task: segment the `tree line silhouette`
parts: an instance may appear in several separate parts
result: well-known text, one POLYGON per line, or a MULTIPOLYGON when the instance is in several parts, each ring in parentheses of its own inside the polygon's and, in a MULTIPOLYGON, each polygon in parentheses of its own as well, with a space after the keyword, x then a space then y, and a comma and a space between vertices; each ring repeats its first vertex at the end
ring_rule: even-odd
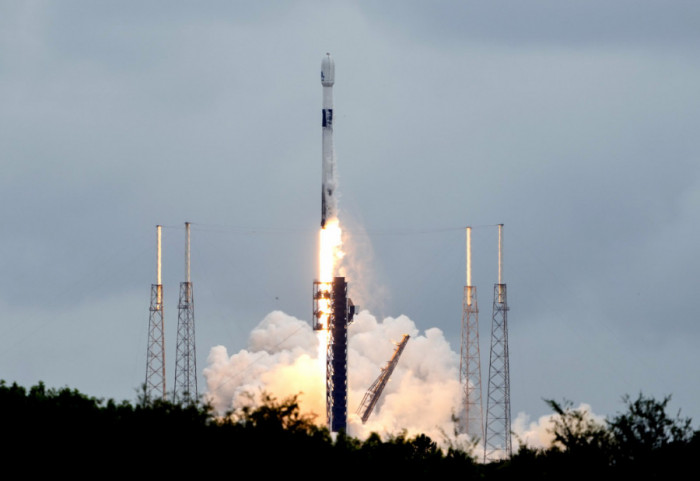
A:
POLYGON ((584 410, 574 409, 571 402, 546 401, 555 415, 552 430, 554 442, 550 448, 536 449, 523 444, 510 459, 484 464, 475 459, 473 448, 455 446, 452 442, 444 449, 426 435, 408 436, 404 431, 385 438, 374 433, 363 441, 343 434, 331 435, 325 427, 318 426, 312 416, 301 413, 297 395, 281 401, 265 393, 259 405, 217 416, 209 406, 201 402, 175 403, 142 395, 134 402, 97 399, 70 388, 46 388, 42 382, 28 389, 0 381, 0 429, 6 442, 0 453, 8 466, 24 467, 30 475, 67 473, 74 477, 128 475, 196 475, 225 474, 248 477, 291 476, 325 476, 345 479, 349 476, 404 476, 410 478, 458 474, 463 479, 514 479, 524 476, 540 479, 610 479, 614 478, 669 479, 684 477, 692 465, 693 455, 699 454, 700 432, 692 430, 691 419, 667 414, 670 396, 659 400, 639 394, 636 399, 624 398, 626 410, 603 422, 596 421, 584 410))

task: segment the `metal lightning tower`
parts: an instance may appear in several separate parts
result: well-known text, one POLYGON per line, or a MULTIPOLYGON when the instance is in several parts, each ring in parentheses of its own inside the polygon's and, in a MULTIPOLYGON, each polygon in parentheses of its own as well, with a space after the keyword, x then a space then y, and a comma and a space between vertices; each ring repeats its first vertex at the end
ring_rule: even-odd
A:
POLYGON ((507 314, 509 309, 507 303, 506 284, 502 282, 503 255, 502 251, 503 241, 503 224, 499 224, 498 228, 499 234, 498 283, 494 285, 494 293, 489 372, 485 437, 485 461, 491 461, 512 456, 509 370, 507 314))
POLYGON ((460 382, 462 386, 464 409, 464 427, 467 434, 473 439, 484 440, 484 430, 482 404, 482 392, 480 358, 478 310, 476 287, 472 286, 471 275, 471 227, 466 227, 466 284, 464 291, 462 325, 462 337, 460 367, 460 382))
POLYGON ((147 354, 147 364, 145 386, 145 395, 150 399, 160 398, 165 400, 166 392, 164 327, 163 296, 163 289, 161 277, 161 226, 157 224, 157 243, 156 284, 151 284, 151 295, 149 313, 149 322, 147 354))
POLYGON ((190 222, 185 223, 186 238, 185 261, 186 281, 180 283, 180 291, 178 309, 178 322, 176 351, 175 384, 173 395, 176 402, 188 402, 195 401, 198 397, 196 360, 194 306, 192 284, 190 274, 190 222))

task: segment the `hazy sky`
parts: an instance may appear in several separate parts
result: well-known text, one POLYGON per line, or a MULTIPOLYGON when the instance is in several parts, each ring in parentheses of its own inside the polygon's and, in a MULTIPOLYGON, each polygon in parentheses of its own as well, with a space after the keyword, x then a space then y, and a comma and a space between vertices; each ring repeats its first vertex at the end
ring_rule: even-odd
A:
POLYGON ((505 281, 508 285, 512 410, 537 416, 548 411, 542 397, 590 403, 596 413, 615 414, 623 394, 673 395, 672 406, 700 421, 698 290, 700 231, 700 5, 697 1, 281 2, 176 2, 4 1, 0 2, 0 358, 0 378, 29 385, 41 380, 54 387, 67 385, 96 396, 133 399, 145 376, 149 288, 155 280, 155 224, 164 224, 164 269, 168 388, 172 388, 178 285, 184 278, 184 221, 192 221, 192 259, 199 371, 204 368, 210 348, 221 343, 232 352, 244 346, 251 329, 273 309, 310 321, 320 211, 321 109, 320 61, 327 51, 336 59, 335 145, 340 175, 341 221, 346 227, 352 298, 378 316, 408 315, 420 329, 439 327, 458 352, 465 271, 464 226, 474 225, 474 283, 478 288, 484 366, 497 266, 497 223, 505 223, 505 281))

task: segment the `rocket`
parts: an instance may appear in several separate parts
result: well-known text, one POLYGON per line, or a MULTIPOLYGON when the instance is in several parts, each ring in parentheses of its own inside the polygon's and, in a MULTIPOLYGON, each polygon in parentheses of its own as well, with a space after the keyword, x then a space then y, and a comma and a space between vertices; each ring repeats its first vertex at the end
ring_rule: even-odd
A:
POLYGON ((322 206, 321 227, 324 228, 327 220, 334 218, 337 214, 337 205, 334 193, 336 182, 334 171, 333 128, 333 89, 335 73, 334 62, 329 53, 322 59, 321 70, 321 81, 323 88, 322 121, 322 206))

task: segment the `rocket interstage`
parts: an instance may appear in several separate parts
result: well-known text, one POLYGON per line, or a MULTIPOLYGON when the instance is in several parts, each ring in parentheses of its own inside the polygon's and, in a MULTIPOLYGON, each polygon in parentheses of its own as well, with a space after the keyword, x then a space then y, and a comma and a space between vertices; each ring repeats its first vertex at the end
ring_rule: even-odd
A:
POLYGON ((321 70, 321 81, 323 88, 322 121, 322 205, 321 228, 325 227, 327 220, 334 218, 337 214, 337 205, 334 193, 336 182, 334 168, 333 135, 333 89, 335 74, 334 62, 329 53, 322 59, 321 70))

